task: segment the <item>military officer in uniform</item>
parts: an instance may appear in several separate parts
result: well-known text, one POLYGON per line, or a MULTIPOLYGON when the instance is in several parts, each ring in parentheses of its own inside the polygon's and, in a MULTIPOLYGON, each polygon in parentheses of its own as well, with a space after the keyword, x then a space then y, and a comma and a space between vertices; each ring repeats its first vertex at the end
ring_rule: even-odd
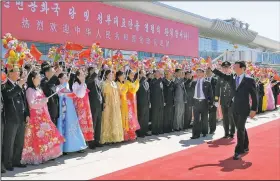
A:
POLYGON ((16 65, 11 65, 8 71, 8 79, 2 91, 4 104, 5 126, 3 138, 3 160, 5 168, 9 171, 13 171, 15 167, 20 167, 22 168, 27 166, 21 164, 21 160, 24 143, 25 125, 29 120, 29 110, 25 94, 24 84, 26 83, 26 77, 20 78, 20 68, 16 65))
MULTIPOLYGON (((219 100, 220 100, 221 107, 223 116, 223 125, 225 133, 224 139, 225 138, 233 138, 234 136, 235 131, 235 127, 233 118, 233 114, 232 110, 231 101, 233 97, 234 92, 228 82, 219 77, 217 83, 215 90, 215 101, 217 105, 219 100)), ((231 74, 231 63, 227 61, 226 61, 222 63, 222 67, 223 73, 227 74, 231 74)))

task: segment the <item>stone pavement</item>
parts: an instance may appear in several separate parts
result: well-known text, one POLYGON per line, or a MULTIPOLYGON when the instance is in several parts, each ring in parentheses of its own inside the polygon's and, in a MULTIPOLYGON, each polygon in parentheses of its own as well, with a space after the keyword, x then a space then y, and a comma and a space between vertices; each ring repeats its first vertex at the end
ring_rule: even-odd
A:
MULTIPOLYGON (((54 161, 50 161, 44 164, 33 166, 32 165, 25 168, 17 168, 12 172, 8 172, 1 176, 3 180, 52 180, 56 179, 61 180, 87 180, 109 173, 129 167, 179 151, 202 144, 207 141, 218 139, 224 136, 223 128, 221 122, 220 122, 217 127, 216 133, 213 135, 209 135, 205 138, 201 138, 196 140, 191 140, 191 130, 160 135, 158 136, 152 136, 144 138, 140 138, 133 142, 124 143, 120 143, 102 147, 95 150, 87 150, 86 153, 75 153, 65 156, 59 158, 54 161)), ((248 118, 246 127, 249 128, 269 122, 280 117, 279 109, 278 111, 269 112, 259 115, 253 120, 248 118)))

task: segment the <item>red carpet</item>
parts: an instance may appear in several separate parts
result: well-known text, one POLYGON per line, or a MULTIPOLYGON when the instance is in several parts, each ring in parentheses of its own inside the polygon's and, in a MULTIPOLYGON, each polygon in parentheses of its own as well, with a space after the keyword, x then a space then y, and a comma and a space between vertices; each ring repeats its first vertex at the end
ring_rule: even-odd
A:
POLYGON ((235 140, 229 140, 221 139, 210 143, 206 143, 201 145, 166 156, 138 165, 103 176, 94 179, 97 180, 126 180, 130 179, 135 180, 203 180, 211 180, 215 179, 224 180, 233 180, 237 179, 241 180, 262 180, 266 179, 271 180, 280 180, 280 119, 274 121, 249 129, 248 131, 250 142, 250 152, 242 157, 242 160, 236 161, 232 159, 232 156, 235 145, 235 140))

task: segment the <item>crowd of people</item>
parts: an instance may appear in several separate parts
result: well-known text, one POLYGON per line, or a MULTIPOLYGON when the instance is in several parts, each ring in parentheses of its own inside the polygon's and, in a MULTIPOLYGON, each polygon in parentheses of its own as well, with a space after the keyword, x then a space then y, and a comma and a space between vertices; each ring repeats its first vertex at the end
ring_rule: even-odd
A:
MULTIPOLYGON (((172 62, 167 56, 153 68, 135 67, 131 64, 120 68, 114 67, 105 61, 100 64, 87 64, 77 67, 65 63, 63 59, 52 63, 45 61, 38 66, 31 62, 22 64, 6 62, 8 66, 3 67, 2 71, 6 71, 7 77, 3 79, 2 74, 2 131, 3 135, 2 156, 2 173, 6 171, 13 171, 14 167, 24 167, 28 164, 41 164, 48 161, 73 152, 81 153, 107 144, 134 140, 138 137, 142 137, 192 129, 192 139, 197 139, 215 133, 217 122, 217 109, 220 104, 223 114, 224 138, 233 138, 235 133, 234 116, 232 108, 235 91, 227 80, 227 76, 235 76, 232 68, 242 70, 244 75, 249 76, 245 69, 250 69, 252 65, 241 61, 235 62, 233 66, 227 61, 217 64, 216 70, 211 70, 210 64, 199 61, 192 67, 186 69, 173 62, 171 66, 162 66, 172 62)), ((249 72, 253 82, 250 88, 251 102, 251 109, 260 113, 276 109, 276 102, 279 91, 279 83, 273 71, 267 74, 267 69, 256 70, 255 66, 254 73, 249 72)), ((242 79, 237 88, 242 86, 242 79)))

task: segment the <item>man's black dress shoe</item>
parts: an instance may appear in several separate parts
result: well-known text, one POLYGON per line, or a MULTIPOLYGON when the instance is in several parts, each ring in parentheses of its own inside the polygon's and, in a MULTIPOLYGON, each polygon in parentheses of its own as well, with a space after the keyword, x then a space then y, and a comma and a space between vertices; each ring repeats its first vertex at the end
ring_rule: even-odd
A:
POLYGON ((248 153, 249 152, 249 148, 243 150, 245 151, 243 152, 248 153))
POLYGON ((229 138, 229 135, 226 135, 222 138, 229 138))
POLYGON ((234 135, 230 134, 232 135, 229 135, 229 138, 234 138, 234 135))
POLYGON ((196 139, 200 138, 200 136, 192 136, 191 139, 196 139))
POLYGON ((18 164, 16 165, 12 165, 15 167, 22 168, 26 168, 26 165, 24 164, 18 164))
POLYGON ((6 170, 3 168, 1 168, 1 173, 6 173, 6 170))
POLYGON ((203 134, 203 137, 206 137, 206 134, 203 134))
POLYGON ((241 154, 235 153, 233 157, 233 160, 239 160, 241 158, 241 154))
POLYGON ((6 170, 9 171, 14 171, 14 168, 12 167, 7 167, 6 170))

